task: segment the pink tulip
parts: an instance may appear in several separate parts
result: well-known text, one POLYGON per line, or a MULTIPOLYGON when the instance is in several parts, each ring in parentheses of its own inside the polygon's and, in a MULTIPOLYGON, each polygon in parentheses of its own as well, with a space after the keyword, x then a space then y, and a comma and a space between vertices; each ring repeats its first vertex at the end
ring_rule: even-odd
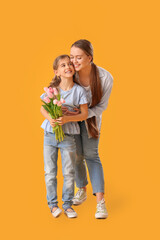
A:
POLYGON ((62 104, 65 103, 65 101, 62 97, 60 101, 62 104))
POLYGON ((57 106, 61 106, 62 105, 61 101, 58 101, 57 106))
POLYGON ((47 97, 45 97, 44 100, 45 101, 43 102, 50 103, 50 99, 47 97))
POLYGON ((47 94, 48 88, 47 87, 44 87, 44 90, 47 94))
POLYGON ((49 87, 48 91, 51 93, 55 92, 54 91, 52 87, 49 87))
POLYGON ((55 88, 53 88, 54 95, 57 96, 59 94, 57 89, 55 88))
POLYGON ((58 104, 58 100, 56 99, 54 99, 53 102, 54 105, 57 105, 58 104))
POLYGON ((48 89, 47 94, 49 98, 53 98, 53 93, 49 92, 49 91, 48 89))

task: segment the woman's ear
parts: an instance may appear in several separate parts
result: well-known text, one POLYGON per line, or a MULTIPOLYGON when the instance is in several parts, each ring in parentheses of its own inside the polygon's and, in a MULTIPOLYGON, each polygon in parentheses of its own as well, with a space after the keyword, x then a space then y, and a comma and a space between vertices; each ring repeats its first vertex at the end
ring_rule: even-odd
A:
POLYGON ((92 62, 93 57, 89 55, 88 57, 90 62, 92 62))

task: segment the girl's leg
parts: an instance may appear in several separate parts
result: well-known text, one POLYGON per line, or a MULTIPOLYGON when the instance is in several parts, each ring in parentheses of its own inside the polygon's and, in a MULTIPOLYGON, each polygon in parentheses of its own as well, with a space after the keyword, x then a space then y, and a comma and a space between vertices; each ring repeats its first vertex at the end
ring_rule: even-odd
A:
POLYGON ((44 165, 45 175, 45 179, 47 194, 47 199, 48 205, 52 211, 53 208, 56 207, 58 202, 57 201, 57 163, 58 149, 55 147, 51 145, 48 145, 44 144, 44 165))
POLYGON ((69 208, 70 208, 73 203, 72 200, 74 196, 74 188, 75 170, 75 165, 76 151, 76 147, 75 140, 73 135, 66 135, 64 139, 64 141, 59 143, 58 146, 60 148, 62 161, 62 170, 64 179, 63 188, 62 199, 64 203, 63 205, 63 209, 65 210, 69 208))

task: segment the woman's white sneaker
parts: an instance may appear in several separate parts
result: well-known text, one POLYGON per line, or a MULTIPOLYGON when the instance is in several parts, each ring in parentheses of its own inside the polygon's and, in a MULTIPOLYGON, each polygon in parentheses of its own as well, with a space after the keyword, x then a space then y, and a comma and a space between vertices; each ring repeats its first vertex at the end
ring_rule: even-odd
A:
POLYGON ((62 210, 58 207, 55 211, 51 212, 54 218, 55 217, 56 218, 57 217, 61 214, 62 210))
POLYGON ((99 202, 97 204, 97 210, 95 214, 95 218, 98 219, 104 219, 108 217, 107 208, 106 210, 105 202, 104 198, 99 202))
POLYGON ((83 189, 85 188, 80 188, 77 192, 72 201, 73 201, 73 205, 79 205, 87 199, 87 195, 85 190, 83 189))

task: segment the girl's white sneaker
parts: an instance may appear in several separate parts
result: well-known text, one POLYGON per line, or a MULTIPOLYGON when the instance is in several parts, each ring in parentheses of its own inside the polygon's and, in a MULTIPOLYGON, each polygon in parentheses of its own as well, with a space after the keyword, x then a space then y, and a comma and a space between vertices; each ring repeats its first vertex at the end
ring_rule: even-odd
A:
POLYGON ((55 218, 59 216, 61 214, 62 210, 58 207, 54 212, 52 212, 53 217, 55 217, 55 218))
POLYGON ((73 208, 69 207, 71 208, 69 208, 65 210, 64 211, 65 215, 66 214, 68 218, 76 218, 77 217, 77 213, 75 212, 73 208), (68 209, 72 209, 72 211, 67 211, 68 209))
POLYGON ((108 217, 107 208, 106 210, 105 202, 104 198, 99 202, 97 204, 97 210, 95 214, 95 218, 98 219, 104 219, 108 217))

